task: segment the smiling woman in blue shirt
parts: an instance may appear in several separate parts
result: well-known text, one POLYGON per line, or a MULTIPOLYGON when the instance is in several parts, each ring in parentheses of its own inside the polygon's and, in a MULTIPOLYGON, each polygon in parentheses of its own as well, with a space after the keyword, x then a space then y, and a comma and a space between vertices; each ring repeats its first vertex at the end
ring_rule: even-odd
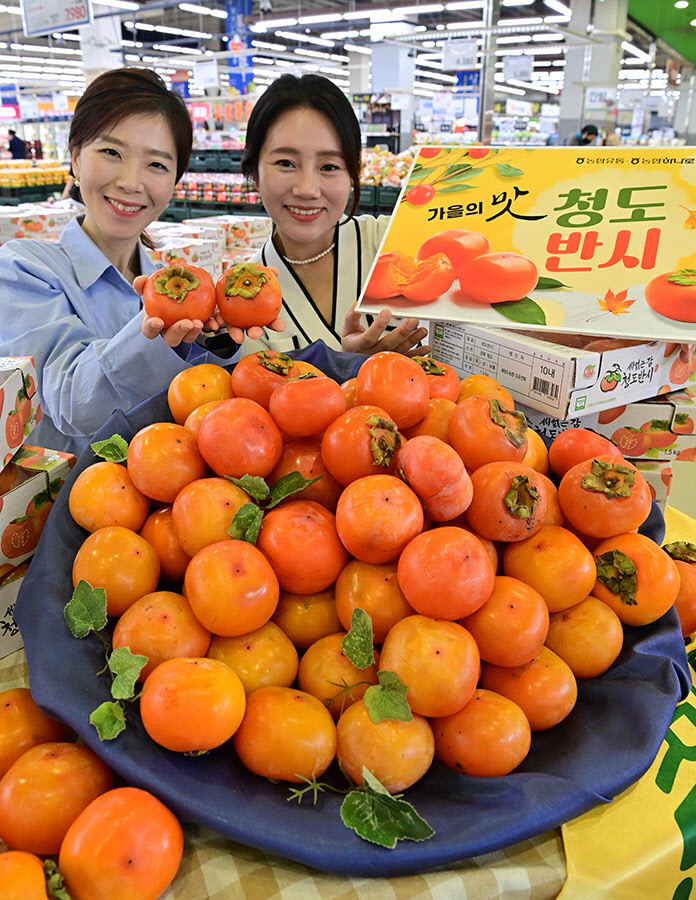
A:
POLYGON ((31 437, 34 444, 80 453, 116 408, 126 410, 166 387, 176 374, 192 364, 219 360, 196 342, 206 322, 182 320, 163 332, 161 340, 150 340, 142 334, 142 301, 131 284, 137 276, 151 274, 156 268, 147 251, 152 245, 144 231, 167 207, 175 185, 188 166, 193 130, 185 104, 154 72, 145 69, 123 68, 106 72, 91 82, 77 104, 71 126, 68 146, 85 213, 77 216, 65 227, 57 243, 23 238, 10 241, 0 248, 0 356, 34 356, 43 415, 31 437))

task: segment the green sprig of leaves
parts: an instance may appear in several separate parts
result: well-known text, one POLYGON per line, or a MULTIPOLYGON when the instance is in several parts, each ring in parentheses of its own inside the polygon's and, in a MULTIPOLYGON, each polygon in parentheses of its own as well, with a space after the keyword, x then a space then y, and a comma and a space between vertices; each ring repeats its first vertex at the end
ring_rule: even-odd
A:
POLYGON ((363 786, 359 787, 351 782, 347 788, 342 788, 310 778, 300 776, 305 786, 291 789, 287 801, 295 800, 300 804, 306 795, 312 795, 313 806, 317 804, 319 793, 324 791, 346 794, 340 808, 341 820, 362 839, 392 850, 399 840, 424 841, 435 834, 434 829, 421 817, 410 803, 402 799, 402 795, 391 795, 371 771, 363 766, 363 786))
POLYGON ((363 839, 387 848, 394 848, 398 840, 409 840, 420 841, 430 838, 435 832, 431 827, 416 811, 412 805, 398 796, 390 794, 381 783, 367 768, 362 769, 364 785, 362 790, 356 789, 349 792, 341 804, 341 818, 345 825, 353 830, 363 839))
POLYGON ((113 649, 102 633, 108 622, 106 593, 103 588, 94 588, 85 580, 80 580, 74 590, 70 600, 64 608, 64 617, 72 635, 81 640, 93 633, 103 644, 106 664, 97 675, 108 672, 110 676, 112 701, 105 701, 92 712, 89 721, 95 727, 101 741, 113 739, 126 728, 125 703, 136 699, 136 684, 143 668, 148 662, 147 656, 132 653, 128 647, 113 649))
POLYGON ((105 460, 123 464, 127 460, 128 444, 122 436, 115 434, 108 438, 100 441, 91 443, 90 446, 94 453, 105 460))
POLYGON ((242 540, 255 545, 262 526, 264 513, 285 499, 297 493, 322 478, 323 474, 307 480, 298 470, 284 475, 269 486, 265 480, 258 476, 245 475, 240 478, 224 476, 250 495, 251 502, 243 504, 235 514, 227 533, 234 539, 242 540))

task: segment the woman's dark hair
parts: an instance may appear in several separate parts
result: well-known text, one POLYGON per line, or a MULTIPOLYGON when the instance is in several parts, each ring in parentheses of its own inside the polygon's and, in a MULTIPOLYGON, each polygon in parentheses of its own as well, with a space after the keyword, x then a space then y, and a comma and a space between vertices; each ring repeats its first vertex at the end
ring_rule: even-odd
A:
MULTIPOLYGON (((170 128, 176 148, 176 181, 178 182, 188 167, 192 146, 192 123, 185 102, 177 93, 168 89, 164 81, 152 70, 126 67, 107 71, 96 78, 90 83, 76 104, 69 132, 68 147, 71 155, 104 134, 124 119, 134 115, 156 115, 164 117, 170 128)), ((152 242, 144 232, 141 238, 145 245, 152 248, 152 242)), ((75 199, 81 201, 79 194, 75 199)))
POLYGON ((348 217, 354 216, 358 208, 360 196, 361 140, 360 127, 351 105, 345 94, 330 79, 314 74, 306 74, 300 77, 285 73, 269 86, 256 103, 250 115, 246 133, 246 142, 241 164, 242 172, 248 179, 257 180, 261 150, 269 130, 279 117, 290 110, 304 108, 316 110, 327 117, 337 133, 348 172, 352 183, 353 199, 348 217))
POLYGON ((135 115, 159 115, 164 117, 172 132, 177 153, 176 170, 177 182, 187 169, 192 147, 192 124, 185 102, 177 93, 168 89, 164 81, 153 70, 134 68, 122 68, 104 72, 90 83, 76 105, 69 132, 68 148, 71 154, 95 139, 126 118, 135 115))

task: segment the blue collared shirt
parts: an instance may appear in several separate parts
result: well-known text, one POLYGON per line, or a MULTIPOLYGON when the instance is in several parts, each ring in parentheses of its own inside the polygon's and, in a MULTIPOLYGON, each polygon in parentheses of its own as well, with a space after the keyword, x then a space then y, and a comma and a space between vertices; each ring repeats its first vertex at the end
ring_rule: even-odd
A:
MULTIPOLYGON (((221 361, 197 344, 183 344, 172 350, 162 339, 149 340, 142 335, 141 299, 132 286, 85 233, 78 216, 62 230, 58 243, 29 239, 11 240, 0 248, 0 356, 34 356, 38 377, 38 384, 43 416, 30 436, 32 444, 79 454, 116 408, 127 411, 156 392, 166 389, 174 376, 193 364, 221 361)), ((140 245, 141 274, 150 274, 157 268, 140 245)))

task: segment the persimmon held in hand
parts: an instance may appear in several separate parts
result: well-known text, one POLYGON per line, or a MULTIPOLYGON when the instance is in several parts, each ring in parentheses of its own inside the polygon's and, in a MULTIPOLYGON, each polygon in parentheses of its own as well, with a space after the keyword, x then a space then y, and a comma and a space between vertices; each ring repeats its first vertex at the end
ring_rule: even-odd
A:
POLYGON ((182 319, 200 320, 204 322, 212 316, 216 303, 215 284, 210 274, 202 267, 177 265, 163 268, 150 275, 145 285, 143 297, 143 305, 147 316, 163 319, 165 329, 182 319))
POLYGON ((282 304, 282 294, 278 280, 271 269, 256 263, 235 263, 223 273, 217 281, 215 287, 218 308, 224 320, 230 325, 246 329, 253 326, 267 326, 278 317, 282 304))

